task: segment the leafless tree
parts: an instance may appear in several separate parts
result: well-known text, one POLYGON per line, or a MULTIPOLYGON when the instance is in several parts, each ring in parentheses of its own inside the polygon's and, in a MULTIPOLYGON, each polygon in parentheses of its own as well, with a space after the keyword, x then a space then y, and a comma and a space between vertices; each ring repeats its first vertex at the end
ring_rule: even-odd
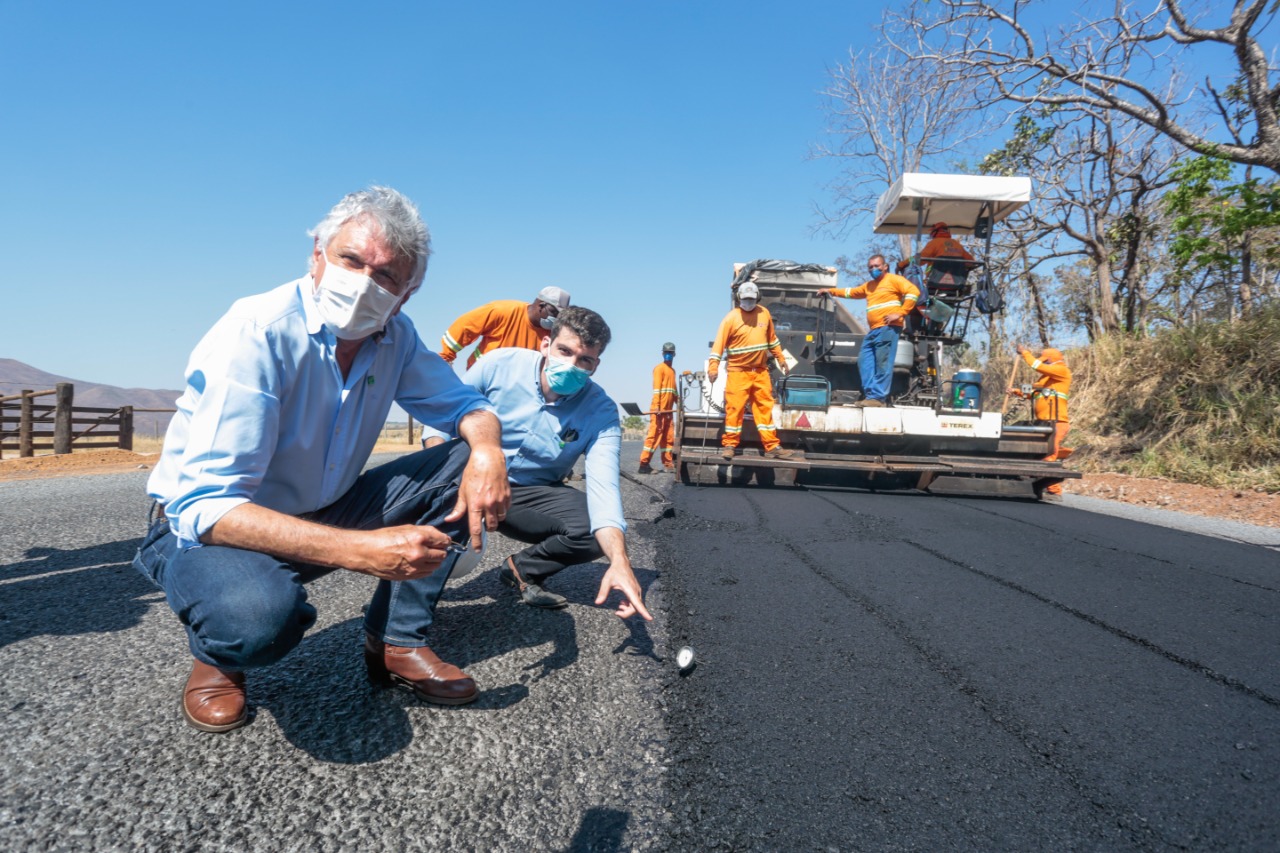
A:
MULTIPOLYGON (((1011 222, 1009 251, 1022 257, 1025 281, 1035 284, 1037 267, 1050 266, 1080 256, 1088 260, 1094 292, 1086 303, 1089 335, 1136 328, 1145 309, 1144 292, 1137 284, 1146 268, 1156 222, 1152 212, 1160 191, 1167 185, 1174 156, 1172 144, 1160 134, 1121 115, 1103 112, 1094 115, 1047 109, 1035 116, 1023 115, 1007 143, 982 161, 984 171, 1000 174, 1026 174, 1034 176, 1036 200, 1025 216, 1011 222)), ((1042 293, 1032 293, 1032 303, 1043 299, 1042 293)))
POLYGON ((848 61, 830 69, 830 84, 824 91, 828 142, 814 147, 813 156, 841 161, 840 173, 828 184, 834 198, 830 206, 818 209, 819 228, 843 235, 853 223, 861 224, 874 210, 879 195, 905 171, 941 171, 953 165, 988 128, 977 127, 970 119, 975 102, 974 87, 970 77, 946 71, 930 60, 914 59, 891 46, 883 45, 875 50, 849 54, 848 61))
POLYGON ((1272 82, 1274 68, 1259 38, 1280 7, 1276 0, 1234 0, 1228 11, 1223 4, 1207 3, 1200 15, 1191 14, 1186 0, 1159 0, 1154 11, 1145 13, 1118 1, 1096 16, 1086 10, 1079 17, 1081 23, 1051 32, 1037 28, 1032 22, 1043 17, 1043 6, 1029 12, 1034 0, 935 0, 911 5, 900 17, 900 31, 911 32, 914 42, 898 44, 917 60, 935 63, 949 73, 983 81, 987 100, 1031 107, 1114 114, 1142 123, 1192 151, 1280 172, 1280 86, 1272 82), (1229 129, 1209 102, 1218 86, 1210 80, 1204 88, 1188 84, 1178 68, 1193 66, 1192 51, 1226 45, 1235 64, 1223 77, 1240 83, 1248 128, 1229 129))

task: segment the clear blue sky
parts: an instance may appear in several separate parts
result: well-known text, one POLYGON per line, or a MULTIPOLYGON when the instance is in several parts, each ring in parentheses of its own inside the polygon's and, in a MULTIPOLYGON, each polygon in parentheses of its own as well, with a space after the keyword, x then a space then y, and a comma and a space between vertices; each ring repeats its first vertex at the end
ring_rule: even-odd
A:
POLYGON ((343 193, 377 182, 398 188, 418 202, 433 232, 435 254, 423 289, 405 308, 432 346, 450 321, 469 308, 498 298, 530 298, 545 284, 560 284, 580 304, 602 312, 615 334, 596 379, 619 401, 648 402, 650 372, 664 340, 676 341, 678 369, 696 369, 727 306, 732 262, 767 257, 826 263, 861 246, 810 233, 835 162, 807 160, 808 148, 822 138, 821 96, 829 68, 872 40, 880 7, 844 2, 311 3, 108 3, 7 0, 0 6, 0 87, 4 330, 0 354, 72 378, 127 387, 180 388, 189 350, 232 301, 305 274, 309 229, 343 193))

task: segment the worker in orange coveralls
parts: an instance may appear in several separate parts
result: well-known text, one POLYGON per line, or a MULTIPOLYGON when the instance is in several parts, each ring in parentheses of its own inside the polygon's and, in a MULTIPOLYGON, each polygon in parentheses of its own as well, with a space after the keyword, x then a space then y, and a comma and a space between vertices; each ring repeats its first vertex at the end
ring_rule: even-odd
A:
MULTIPOLYGON (((1032 388, 1030 396, 1033 402, 1034 416, 1037 420, 1055 422, 1055 432, 1052 452, 1043 459, 1047 461, 1056 461, 1068 454, 1062 446, 1069 429, 1068 405, 1072 376, 1061 352, 1055 348, 1045 347, 1037 358, 1029 348, 1019 343, 1016 348, 1020 356, 1039 374, 1032 388)), ((1060 503, 1062 499, 1062 480, 1054 480, 1044 490, 1043 499, 1060 503)), ((1026 396, 1020 389, 1008 388, 1007 394, 1020 397, 1026 396)))
POLYGON ((897 343, 907 315, 911 312, 920 296, 920 289, 907 278, 887 271, 887 264, 883 255, 875 254, 868 259, 869 280, 858 287, 829 288, 822 291, 834 296, 852 299, 865 299, 869 331, 865 337, 859 352, 859 368, 863 389, 863 398, 855 403, 855 407, 886 407, 891 388, 897 343))
POLYGON ((945 222, 937 222, 931 230, 931 239, 922 250, 919 257, 920 262, 929 265, 932 261, 942 259, 951 259, 972 261, 973 257, 959 242, 952 238, 949 228, 945 222))
POLYGON ((725 423, 722 443, 724 459, 731 460, 737 452, 747 402, 751 404, 755 423, 766 457, 785 459, 794 455, 794 451, 782 448, 772 421, 774 402, 768 366, 769 357, 773 356, 784 376, 788 372, 770 312, 758 304, 759 290, 756 284, 748 282, 738 287, 738 307, 731 310, 722 321, 713 344, 707 371, 708 379, 714 384, 722 360, 726 361, 725 408, 725 423))
POLYGON ((654 472, 649 464, 654 454, 660 451, 664 470, 674 471, 675 467, 672 450, 674 442, 674 412, 677 396, 676 375, 672 365, 675 353, 675 343, 665 342, 662 348, 662 362, 653 369, 653 394, 650 406, 650 418, 648 431, 640 458, 638 473, 647 474, 654 472))
MULTIPOLYGON (((938 222, 933 227, 930 234, 931 239, 924 247, 919 256, 915 259, 918 263, 930 266, 932 261, 943 259, 973 261, 972 255, 956 240, 951 235, 948 225, 944 222, 938 222)), ((907 258, 900 261, 897 266, 897 273, 904 273, 912 264, 913 258, 907 258)))
POLYGON ((558 287, 550 286, 542 289, 534 301, 526 303, 520 300, 499 300, 485 304, 464 314, 452 323, 442 338, 442 347, 439 354, 448 363, 452 363, 459 352, 478 338, 480 342, 467 360, 468 369, 485 353, 498 348, 511 347, 539 350, 561 309, 570 305, 570 293, 558 287))

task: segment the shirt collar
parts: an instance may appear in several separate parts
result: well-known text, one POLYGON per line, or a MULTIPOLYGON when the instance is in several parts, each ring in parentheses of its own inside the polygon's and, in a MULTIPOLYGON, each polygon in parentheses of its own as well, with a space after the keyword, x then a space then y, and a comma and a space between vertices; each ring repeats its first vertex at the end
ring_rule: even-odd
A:
POLYGON ((324 322, 319 313, 315 298, 315 282, 313 276, 309 274, 299 280, 299 296, 302 306, 308 335, 314 335, 324 330, 324 322))

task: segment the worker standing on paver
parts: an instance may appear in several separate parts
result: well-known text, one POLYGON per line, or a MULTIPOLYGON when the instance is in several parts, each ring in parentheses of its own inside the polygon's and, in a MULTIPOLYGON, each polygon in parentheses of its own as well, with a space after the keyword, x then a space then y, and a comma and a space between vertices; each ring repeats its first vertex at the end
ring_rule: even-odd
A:
POLYGON ((674 411, 677 397, 676 376, 673 366, 675 347, 674 342, 665 342, 662 348, 662 361, 653 369, 653 393, 650 406, 650 418, 648 431, 640 458, 638 473, 647 474, 654 472, 650 464, 653 454, 660 452, 664 470, 675 471, 674 457, 672 450, 674 442, 674 411))
MULTIPOLYGON (((1043 348, 1039 356, 1035 356, 1029 348, 1019 343, 1016 351, 1038 375, 1029 395, 1033 402, 1034 416, 1037 420, 1052 422, 1055 428, 1052 452, 1043 458, 1047 461, 1057 461, 1070 453, 1061 446, 1069 430, 1068 402, 1072 378, 1072 374, 1060 350, 1050 347, 1043 348)), ((1044 491, 1043 499, 1060 503, 1062 499, 1062 480, 1051 481, 1044 491)), ((1018 388, 1008 388, 1006 394, 1021 397, 1028 397, 1018 388)))
POLYGON ((907 315, 911 312, 920 296, 920 289, 907 278, 887 271, 887 264, 883 255, 875 254, 868 259, 869 280, 858 287, 828 288, 822 292, 838 297, 867 300, 866 314, 869 330, 860 348, 858 365, 863 389, 863 398, 855 403, 854 407, 884 407, 890 394, 897 343, 907 315))
POLYGON ((515 347, 538 350, 551 329, 560 310, 570 305, 570 294, 561 288, 550 286, 543 288, 534 300, 527 303, 520 300, 499 300, 482 305, 464 314, 454 321, 442 337, 440 355, 447 363, 452 363, 460 351, 479 338, 479 342, 467 361, 468 369, 486 352, 503 347, 515 347))
POLYGON ((776 361, 781 372, 786 375, 788 371, 770 312, 758 304, 759 290, 756 284, 747 281, 738 288, 738 307, 733 308, 721 322, 713 345, 707 370, 708 379, 714 384, 722 360, 726 361, 725 406, 725 424, 722 442, 724 460, 732 460, 740 443, 746 404, 751 403, 755 423, 766 457, 786 459, 794 455, 794 451, 782 448, 772 421, 774 402, 768 366, 770 355, 776 361))

